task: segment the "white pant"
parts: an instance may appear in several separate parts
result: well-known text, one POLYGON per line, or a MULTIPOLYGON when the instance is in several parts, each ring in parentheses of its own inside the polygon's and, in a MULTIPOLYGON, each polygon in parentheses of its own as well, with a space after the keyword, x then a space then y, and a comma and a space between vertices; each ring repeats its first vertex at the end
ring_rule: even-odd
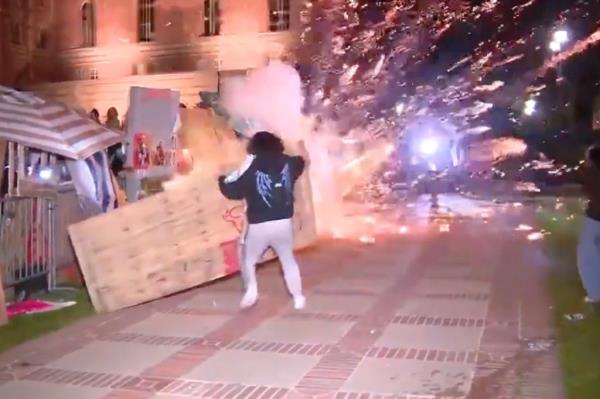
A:
POLYGON ((247 290, 257 290, 256 267, 257 263, 268 248, 272 248, 276 252, 282 266, 285 281, 290 294, 295 297, 302 294, 302 289, 301 278, 298 265, 293 252, 293 225, 291 219, 284 219, 280 220, 272 221, 256 224, 249 224, 244 243, 244 259, 241 272, 247 290))
POLYGON ((578 245, 578 268, 582 284, 588 297, 594 302, 600 302, 600 221, 594 220, 588 217, 584 217, 578 245))

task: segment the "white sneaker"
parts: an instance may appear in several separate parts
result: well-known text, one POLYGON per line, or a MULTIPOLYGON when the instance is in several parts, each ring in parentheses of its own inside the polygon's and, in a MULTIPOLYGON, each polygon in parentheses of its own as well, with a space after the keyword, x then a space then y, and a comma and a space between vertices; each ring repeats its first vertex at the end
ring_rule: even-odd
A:
POLYGON ((305 308, 306 306, 306 298, 302 295, 298 295, 294 297, 293 300, 294 309, 299 310, 301 310, 305 308))
POLYGON ((250 308, 256 304, 258 299, 258 295, 257 290, 247 290, 242 299, 240 303, 240 308, 245 309, 250 308))

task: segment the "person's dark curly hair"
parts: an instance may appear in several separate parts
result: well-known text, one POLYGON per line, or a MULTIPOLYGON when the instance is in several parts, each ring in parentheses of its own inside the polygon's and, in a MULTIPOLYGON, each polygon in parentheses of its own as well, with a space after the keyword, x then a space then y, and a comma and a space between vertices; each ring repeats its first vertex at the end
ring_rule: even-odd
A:
POLYGON ((272 133, 265 131, 260 131, 255 134, 250 140, 247 147, 247 152, 250 154, 256 155, 268 153, 272 154, 283 153, 285 149, 283 142, 279 137, 272 133))
POLYGON ((600 170, 600 144, 597 144, 590 147, 587 152, 587 157, 590 162, 596 169, 600 170))

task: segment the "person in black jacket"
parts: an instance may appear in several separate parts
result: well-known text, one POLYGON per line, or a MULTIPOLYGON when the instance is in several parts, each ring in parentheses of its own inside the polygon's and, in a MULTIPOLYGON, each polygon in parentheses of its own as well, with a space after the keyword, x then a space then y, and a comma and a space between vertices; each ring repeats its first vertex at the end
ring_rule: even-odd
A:
POLYGON ((248 144, 248 157, 241 169, 228 176, 219 176, 219 188, 223 195, 230 200, 246 200, 248 227, 244 243, 245 252, 241 269, 246 291, 239 306, 246 308, 253 306, 258 301, 258 291, 255 268, 263 253, 269 248, 273 248, 281 263, 287 287, 293 299, 295 309, 301 309, 305 307, 306 300, 302 293, 302 287, 299 269, 293 251, 293 228, 292 219, 294 212, 294 184, 303 172, 305 164, 304 158, 300 156, 293 157, 284 154, 284 146, 280 138, 271 133, 262 131, 255 134, 248 144))

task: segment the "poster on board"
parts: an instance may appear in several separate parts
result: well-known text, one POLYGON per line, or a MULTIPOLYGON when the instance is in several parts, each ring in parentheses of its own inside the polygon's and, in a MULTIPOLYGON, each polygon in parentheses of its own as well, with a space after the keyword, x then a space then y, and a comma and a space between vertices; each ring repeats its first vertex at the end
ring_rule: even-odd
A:
POLYGON ((130 102, 127 119, 127 133, 128 141, 126 166, 138 170, 145 170, 155 166, 168 166, 173 160, 169 155, 174 153, 177 148, 177 139, 176 134, 179 122, 179 112, 180 96, 179 92, 167 89, 153 89, 133 86, 130 90, 130 102))

